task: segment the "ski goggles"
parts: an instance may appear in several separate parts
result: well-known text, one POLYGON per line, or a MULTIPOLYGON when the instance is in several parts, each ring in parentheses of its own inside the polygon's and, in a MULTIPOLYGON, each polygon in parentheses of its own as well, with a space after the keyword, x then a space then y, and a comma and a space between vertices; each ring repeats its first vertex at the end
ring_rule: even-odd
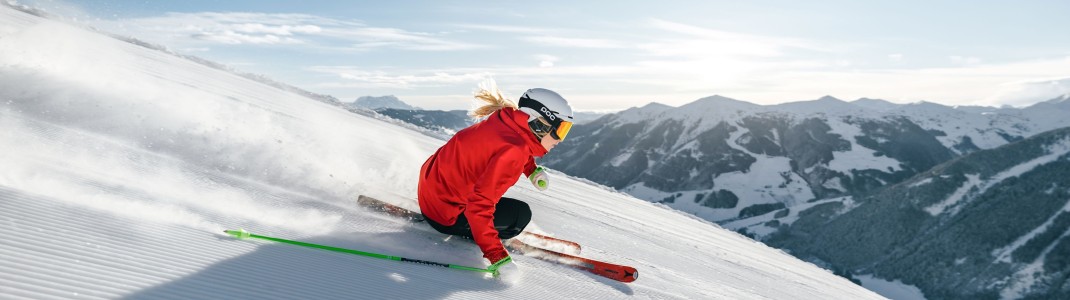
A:
POLYGON ((567 135, 572 127, 573 123, 568 121, 561 121, 556 130, 544 117, 539 117, 529 122, 530 126, 537 136, 542 137, 548 134, 558 140, 563 140, 567 135))
POLYGON ((573 124, 573 122, 564 120, 560 117, 558 112, 551 110, 539 102, 527 97, 521 97, 518 106, 530 108, 541 114, 541 121, 536 123, 549 126, 551 128, 537 128, 538 124, 532 124, 537 133, 544 132, 543 135, 548 133, 554 138, 558 140, 563 140, 570 131, 573 124))

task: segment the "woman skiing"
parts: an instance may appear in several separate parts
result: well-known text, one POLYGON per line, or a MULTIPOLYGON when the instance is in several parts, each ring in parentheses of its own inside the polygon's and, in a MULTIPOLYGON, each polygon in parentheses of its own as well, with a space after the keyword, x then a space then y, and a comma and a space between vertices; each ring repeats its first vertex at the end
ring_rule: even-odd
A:
POLYGON ((549 89, 535 88, 527 90, 515 104, 505 99, 492 83, 482 87, 474 97, 487 103, 471 113, 472 117, 486 119, 458 132, 422 164, 418 190, 419 205, 422 213, 433 228, 442 233, 470 238, 478 245, 486 259, 492 264, 488 269, 498 271, 507 276, 517 271, 501 241, 519 235, 531 220, 531 210, 525 202, 501 196, 524 174, 540 190, 548 189, 548 178, 543 169, 535 164, 534 157, 541 157, 566 137, 573 124, 572 109, 564 98, 549 89))

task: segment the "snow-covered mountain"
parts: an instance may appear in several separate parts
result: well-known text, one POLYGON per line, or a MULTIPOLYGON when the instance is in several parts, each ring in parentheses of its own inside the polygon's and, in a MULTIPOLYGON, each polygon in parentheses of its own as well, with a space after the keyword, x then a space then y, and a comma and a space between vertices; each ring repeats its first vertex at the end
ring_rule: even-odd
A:
POLYGON ((374 111, 385 116, 431 130, 435 130, 445 132, 444 137, 452 136, 453 133, 474 124, 475 120, 468 116, 468 112, 463 110, 453 110, 449 111, 433 110, 417 110, 395 109, 378 109, 374 111))
POLYGON ((583 243, 583 256, 634 266, 642 272, 639 280, 627 285, 527 256, 516 255, 523 279, 512 285, 464 272, 256 241, 236 240, 220 232, 224 229, 243 228, 255 233, 394 255, 466 265, 485 264, 475 246, 354 206, 356 195, 367 194, 412 207, 418 167, 443 141, 393 123, 350 112, 340 107, 167 53, 18 11, 3 1, 0 12, 0 298, 50 299, 54 298, 303 299, 551 298, 764 299, 876 299, 881 297, 827 271, 705 221, 555 172, 550 191, 538 192, 527 184, 518 184, 507 195, 528 201, 535 214, 531 230, 583 243))
POLYGON ((584 124, 595 120, 610 113, 609 112, 593 111, 574 111, 574 124, 584 124))
POLYGON ((1061 128, 993 149, 974 152, 941 165, 872 195, 835 198, 792 206, 760 216, 727 223, 726 227, 750 234, 807 259, 837 270, 876 275, 881 278, 894 279, 920 287, 927 297, 941 299, 1070 299, 1070 128, 1061 128))
POLYGON ((761 240, 848 276, 852 273, 897 280, 921 287, 928 297, 972 299, 1010 297, 1066 298, 1068 289, 1066 255, 1070 242, 1067 217, 1068 155, 1062 137, 1070 135, 1068 128, 1037 135, 1052 129, 1070 126, 1070 97, 1064 96, 1024 108, 949 107, 927 102, 901 105, 871 98, 848 102, 831 97, 765 106, 714 95, 677 108, 654 104, 628 110, 579 127, 549 156, 547 164, 568 173, 617 188, 643 199, 667 204, 761 240))
POLYGON ((419 110, 420 108, 410 105, 402 101, 395 96, 391 95, 384 96, 363 96, 351 103, 347 104, 348 106, 373 110, 386 109, 409 110, 419 110))
POLYGON ((898 104, 876 99, 861 99, 849 102, 827 96, 819 99, 764 106, 720 96, 712 96, 678 107, 655 104, 629 109, 574 128, 569 138, 547 157, 546 164, 567 173, 619 189, 639 198, 668 205, 712 221, 721 222, 758 215, 781 208, 820 199, 868 193, 903 180, 953 158, 982 149, 990 149, 1051 129, 1070 126, 1070 106, 1063 97, 1021 109, 1008 108, 950 107, 932 103, 898 104))
MULTIPOLYGON (((373 110, 379 114, 385 116, 429 130, 444 132, 443 137, 451 136, 455 132, 471 125, 478 120, 472 119, 465 110, 448 110, 450 111, 436 110, 404 109, 382 108, 373 110)), ((581 124, 592 121, 605 115, 607 113, 591 112, 575 112, 575 124, 581 124)), ((460 102, 468 99, 456 99, 460 102)))

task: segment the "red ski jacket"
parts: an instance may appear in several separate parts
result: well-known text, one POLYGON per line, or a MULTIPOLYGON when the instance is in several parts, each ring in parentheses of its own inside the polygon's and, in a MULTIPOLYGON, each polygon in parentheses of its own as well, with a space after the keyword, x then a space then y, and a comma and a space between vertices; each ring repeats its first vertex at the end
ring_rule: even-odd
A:
POLYGON ((529 176, 536 167, 534 157, 542 157, 547 151, 530 131, 527 124, 529 115, 513 108, 504 108, 488 116, 486 120, 459 131, 422 165, 418 193, 420 209, 428 218, 442 225, 452 226, 463 211, 471 227, 474 240, 483 252, 483 256, 493 263, 508 256, 493 225, 495 206, 507 189, 517 182, 522 173, 529 176))

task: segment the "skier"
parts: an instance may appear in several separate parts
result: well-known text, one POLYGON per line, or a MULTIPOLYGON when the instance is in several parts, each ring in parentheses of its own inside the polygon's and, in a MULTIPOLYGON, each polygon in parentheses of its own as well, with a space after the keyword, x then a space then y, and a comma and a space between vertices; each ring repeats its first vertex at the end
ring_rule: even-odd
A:
POLYGON ((548 176, 542 167, 536 165, 534 158, 543 156, 566 137, 573 124, 572 109, 564 98, 549 89, 535 88, 527 90, 515 104, 505 99, 491 82, 481 88, 474 97, 487 103, 472 112, 471 117, 486 119, 459 131, 422 164, 418 189, 419 206, 428 223, 439 232, 469 238, 474 241, 491 264, 488 268, 514 278, 518 270, 500 241, 520 235, 531 219, 531 210, 525 202, 502 196, 519 178, 522 172, 540 192, 548 188, 548 176))

